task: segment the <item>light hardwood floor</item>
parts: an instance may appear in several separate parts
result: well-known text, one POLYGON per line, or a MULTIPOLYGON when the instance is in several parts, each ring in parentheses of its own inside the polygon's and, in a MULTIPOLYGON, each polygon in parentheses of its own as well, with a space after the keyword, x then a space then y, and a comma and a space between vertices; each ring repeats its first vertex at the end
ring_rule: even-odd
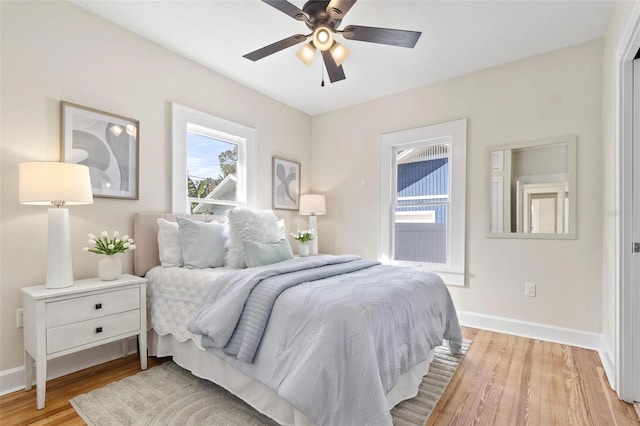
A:
POLYGON ((463 330, 465 337, 473 340, 470 350, 442 396, 426 425, 640 425, 639 420, 632 405, 619 401, 614 391, 610 388, 598 355, 595 351, 503 334, 467 328, 463 330))
MULTIPOLYGON (((619 401, 609 387, 597 354, 593 351, 464 327, 463 333, 466 338, 474 340, 471 347, 426 425, 628 425, 640 425, 634 406, 619 401)), ((47 382, 46 406, 42 411, 35 408, 35 386, 30 392, 18 391, 0 398, 0 425, 84 425, 68 402, 70 398, 140 372, 137 356, 127 357, 47 382)), ((168 360, 149 357, 149 368, 168 360)))

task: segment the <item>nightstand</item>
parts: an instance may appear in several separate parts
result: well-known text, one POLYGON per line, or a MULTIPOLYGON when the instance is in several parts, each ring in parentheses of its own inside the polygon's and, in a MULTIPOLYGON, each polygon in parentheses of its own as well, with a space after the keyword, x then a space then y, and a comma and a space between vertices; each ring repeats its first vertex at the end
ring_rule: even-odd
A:
MULTIPOLYGON (((137 335, 139 339, 139 349, 141 368, 147 369, 146 312, 146 279, 133 275, 123 274, 119 279, 111 281, 103 281, 98 278, 74 281, 74 286, 56 289, 46 289, 45 286, 23 287, 25 367, 25 390, 30 390, 33 382, 33 361, 36 367, 37 409, 43 409, 45 400, 47 361, 97 346, 129 338, 137 335)), ((123 340, 123 357, 127 356, 127 341, 123 340)))

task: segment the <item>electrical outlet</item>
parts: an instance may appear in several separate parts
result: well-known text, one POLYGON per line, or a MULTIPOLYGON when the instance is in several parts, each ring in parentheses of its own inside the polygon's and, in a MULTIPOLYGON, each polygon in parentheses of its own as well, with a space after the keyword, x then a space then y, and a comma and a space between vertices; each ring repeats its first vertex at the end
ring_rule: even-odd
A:
POLYGON ((535 297, 536 295, 536 285, 533 283, 525 283, 525 296, 531 297, 535 297))
POLYGON ((16 328, 22 328, 23 326, 23 308, 20 308, 16 310, 16 328))

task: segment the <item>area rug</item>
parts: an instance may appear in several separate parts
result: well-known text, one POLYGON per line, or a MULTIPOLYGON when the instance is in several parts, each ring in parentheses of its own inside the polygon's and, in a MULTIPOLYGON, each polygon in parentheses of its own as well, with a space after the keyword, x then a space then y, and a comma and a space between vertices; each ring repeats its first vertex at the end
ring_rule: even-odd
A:
MULTIPOLYGON (((274 421, 261 414, 245 403, 222 388, 210 382, 197 378, 171 361, 155 367, 88 393, 77 396, 70 400, 71 405, 87 424, 91 426, 150 425, 230 425, 277 425, 274 421)), ((428 375, 423 378, 418 394, 415 398, 401 402, 391 410, 394 426, 423 426, 437 403, 470 346, 471 341, 464 340, 462 349, 463 355, 451 355, 445 346, 436 347, 434 360, 431 365, 428 375)))

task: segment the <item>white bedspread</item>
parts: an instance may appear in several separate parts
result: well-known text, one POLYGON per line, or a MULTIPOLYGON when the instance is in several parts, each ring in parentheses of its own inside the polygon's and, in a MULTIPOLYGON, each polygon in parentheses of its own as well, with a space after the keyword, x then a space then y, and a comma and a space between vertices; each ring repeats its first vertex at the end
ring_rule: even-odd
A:
POLYGON ((191 339, 200 347, 200 337, 190 333, 186 326, 198 309, 209 289, 217 278, 234 270, 225 268, 205 269, 190 269, 179 267, 166 267, 156 266, 149 271, 146 276, 150 280, 147 289, 148 317, 148 329, 153 329, 160 335, 173 334, 178 341, 182 342, 191 339))

